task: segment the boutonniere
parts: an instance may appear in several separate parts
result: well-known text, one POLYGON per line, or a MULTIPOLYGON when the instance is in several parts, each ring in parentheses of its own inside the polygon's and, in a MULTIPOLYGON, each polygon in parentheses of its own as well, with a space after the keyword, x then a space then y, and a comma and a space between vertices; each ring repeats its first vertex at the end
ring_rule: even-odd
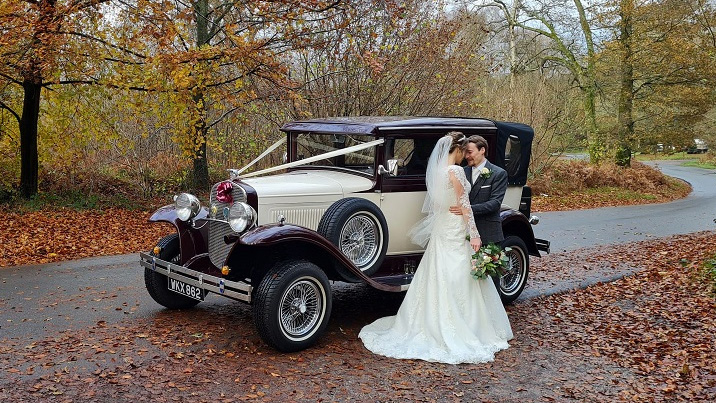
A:
POLYGON ((482 178, 486 179, 490 177, 492 173, 493 172, 489 169, 485 167, 483 167, 480 171, 479 176, 482 178))

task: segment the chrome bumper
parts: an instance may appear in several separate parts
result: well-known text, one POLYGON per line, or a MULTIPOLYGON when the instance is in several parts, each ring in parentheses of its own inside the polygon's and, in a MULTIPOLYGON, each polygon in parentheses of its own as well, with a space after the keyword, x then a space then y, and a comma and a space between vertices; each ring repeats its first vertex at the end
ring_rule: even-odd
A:
POLYGON ((227 297, 232 299, 250 303, 253 287, 247 283, 231 281, 218 277, 209 275, 178 265, 157 258, 147 253, 140 253, 140 262, 143 267, 169 277, 200 288, 206 291, 227 297))
POLYGON ((538 250, 541 251, 545 252, 549 254, 550 252, 550 241, 542 239, 536 238, 535 239, 536 245, 538 250))

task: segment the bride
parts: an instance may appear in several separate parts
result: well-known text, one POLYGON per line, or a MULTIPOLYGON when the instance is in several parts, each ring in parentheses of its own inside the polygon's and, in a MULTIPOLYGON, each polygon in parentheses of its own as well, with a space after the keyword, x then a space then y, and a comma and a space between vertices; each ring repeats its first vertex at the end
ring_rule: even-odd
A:
POLYGON ((359 335, 366 347, 374 353, 394 358, 415 359, 453 364, 462 363, 476 363, 492 361, 496 352, 508 348, 508 342, 513 336, 507 315, 491 278, 473 280, 470 274, 472 253, 480 248, 481 243, 468 198, 470 186, 461 167, 467 139, 461 132, 451 132, 438 141, 430 157, 426 175, 427 194, 423 209, 428 216, 411 230, 411 239, 417 244, 427 247, 408 291, 396 315, 382 318, 362 328, 359 335), (463 215, 450 214, 449 207, 456 204, 462 207, 463 215), (467 234, 471 235, 469 243, 466 239, 467 234))

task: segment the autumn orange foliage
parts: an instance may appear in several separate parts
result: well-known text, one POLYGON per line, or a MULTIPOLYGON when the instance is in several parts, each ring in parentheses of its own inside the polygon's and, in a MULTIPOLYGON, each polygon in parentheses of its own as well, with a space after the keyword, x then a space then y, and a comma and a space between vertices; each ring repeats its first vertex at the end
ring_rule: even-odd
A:
POLYGON ((684 182, 664 175, 657 169, 638 162, 632 162, 632 168, 620 167, 613 163, 591 164, 582 160, 570 160, 557 162, 538 176, 528 181, 534 194, 532 207, 533 211, 554 211, 622 205, 628 205, 665 202, 685 197, 691 190, 690 186, 684 182), (624 191, 629 192, 625 197, 624 191))
POLYGON ((80 211, 69 209, 47 210, 19 214, 6 212, 4 229, 0 234, 0 267, 44 263, 92 257, 131 253, 149 249, 164 235, 174 230, 170 226, 146 222, 151 213, 144 211, 134 211, 117 208, 110 208, 103 211, 90 210, 80 211))

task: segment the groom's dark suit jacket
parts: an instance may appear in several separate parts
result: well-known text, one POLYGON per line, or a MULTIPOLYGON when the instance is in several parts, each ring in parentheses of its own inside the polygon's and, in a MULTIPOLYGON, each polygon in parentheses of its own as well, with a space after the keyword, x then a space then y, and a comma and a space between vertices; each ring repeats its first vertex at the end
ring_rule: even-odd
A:
MULTIPOLYGON (((480 234, 482 243, 485 244, 492 242, 497 243, 501 242, 504 238, 499 214, 502 202, 504 198, 507 187, 507 174, 505 170, 487 161, 485 167, 492 172, 489 178, 483 178, 479 175, 473 184, 472 182, 469 198, 478 230, 480 234)), ((472 181, 472 167, 466 166, 464 169, 468 181, 472 181)))

